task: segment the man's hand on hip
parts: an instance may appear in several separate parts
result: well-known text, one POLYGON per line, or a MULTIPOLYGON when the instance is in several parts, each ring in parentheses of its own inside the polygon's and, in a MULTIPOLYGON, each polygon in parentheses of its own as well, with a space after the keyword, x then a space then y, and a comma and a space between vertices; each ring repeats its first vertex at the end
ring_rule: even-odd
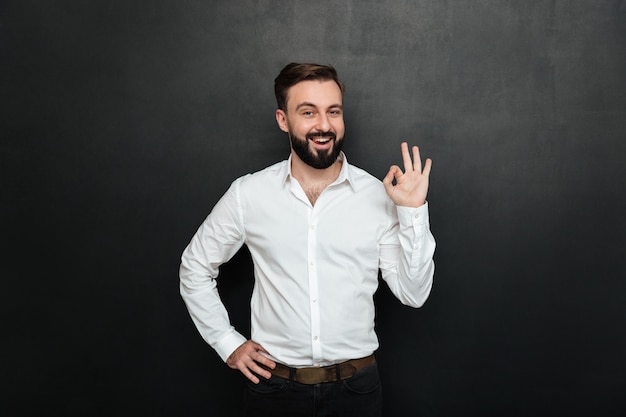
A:
POLYGON ((255 374, 265 377, 268 380, 271 376, 271 372, 268 371, 259 366, 259 363, 264 365, 272 369, 277 365, 274 362, 263 355, 260 352, 268 353, 261 345, 251 340, 248 340, 241 345, 230 355, 226 361, 227 365, 233 369, 237 369, 253 383, 258 384, 259 380, 255 374))

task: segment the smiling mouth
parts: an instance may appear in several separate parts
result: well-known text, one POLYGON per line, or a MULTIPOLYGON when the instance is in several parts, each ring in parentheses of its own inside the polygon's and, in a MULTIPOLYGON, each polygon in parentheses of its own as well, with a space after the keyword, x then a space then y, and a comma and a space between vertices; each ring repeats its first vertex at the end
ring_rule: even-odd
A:
POLYGON ((313 138, 312 140, 316 143, 320 144, 324 144, 330 141, 332 139, 330 138, 313 138))
POLYGON ((317 144, 325 144, 336 138, 335 134, 331 132, 325 132, 323 133, 322 133, 307 135, 307 138, 317 144))

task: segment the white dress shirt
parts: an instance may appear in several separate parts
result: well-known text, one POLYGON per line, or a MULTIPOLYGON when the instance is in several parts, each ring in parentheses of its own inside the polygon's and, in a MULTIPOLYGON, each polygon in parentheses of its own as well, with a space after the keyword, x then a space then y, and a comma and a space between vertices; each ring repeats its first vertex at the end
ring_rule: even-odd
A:
POLYGON ((373 296, 377 289, 379 268, 392 293, 404 304, 419 308, 426 300, 431 290, 434 271, 433 256, 436 244, 429 228, 428 206, 413 208, 396 206, 387 195, 382 182, 361 169, 350 165, 342 153, 342 167, 338 178, 323 191, 313 206, 290 171, 291 159, 237 179, 212 210, 183 253, 180 271, 180 291, 191 316, 201 335, 224 360, 247 339, 232 327, 226 310, 218 294, 216 281, 220 265, 227 261, 246 243, 254 264, 255 282, 251 300, 251 338, 267 350, 271 359, 290 366, 323 366, 370 355, 378 348, 378 340, 374 330, 375 310, 373 296))

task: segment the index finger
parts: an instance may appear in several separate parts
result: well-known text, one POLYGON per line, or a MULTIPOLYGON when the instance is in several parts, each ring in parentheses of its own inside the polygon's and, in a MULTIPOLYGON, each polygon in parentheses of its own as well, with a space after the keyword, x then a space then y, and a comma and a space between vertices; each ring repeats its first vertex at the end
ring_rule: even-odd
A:
POLYGON ((259 354, 258 353, 254 359, 255 361, 264 365, 272 369, 276 367, 276 366, 275 362, 263 355, 259 354))

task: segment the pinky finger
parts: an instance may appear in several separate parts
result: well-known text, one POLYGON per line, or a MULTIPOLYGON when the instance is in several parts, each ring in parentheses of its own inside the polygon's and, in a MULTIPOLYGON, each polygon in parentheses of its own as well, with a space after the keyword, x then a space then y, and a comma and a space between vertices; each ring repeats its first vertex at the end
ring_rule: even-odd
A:
POLYGON ((243 370, 241 371, 252 383, 257 384, 260 382, 259 378, 257 377, 251 372, 247 369, 245 371, 243 370))
POLYGON ((250 368, 243 363, 241 363, 237 367, 242 374, 249 380, 255 384, 258 384, 260 381, 258 377, 252 372, 250 368))
POLYGON ((425 162, 424 170, 423 171, 423 175, 427 176, 427 178, 430 174, 432 166, 432 160, 429 158, 427 158, 425 162))

